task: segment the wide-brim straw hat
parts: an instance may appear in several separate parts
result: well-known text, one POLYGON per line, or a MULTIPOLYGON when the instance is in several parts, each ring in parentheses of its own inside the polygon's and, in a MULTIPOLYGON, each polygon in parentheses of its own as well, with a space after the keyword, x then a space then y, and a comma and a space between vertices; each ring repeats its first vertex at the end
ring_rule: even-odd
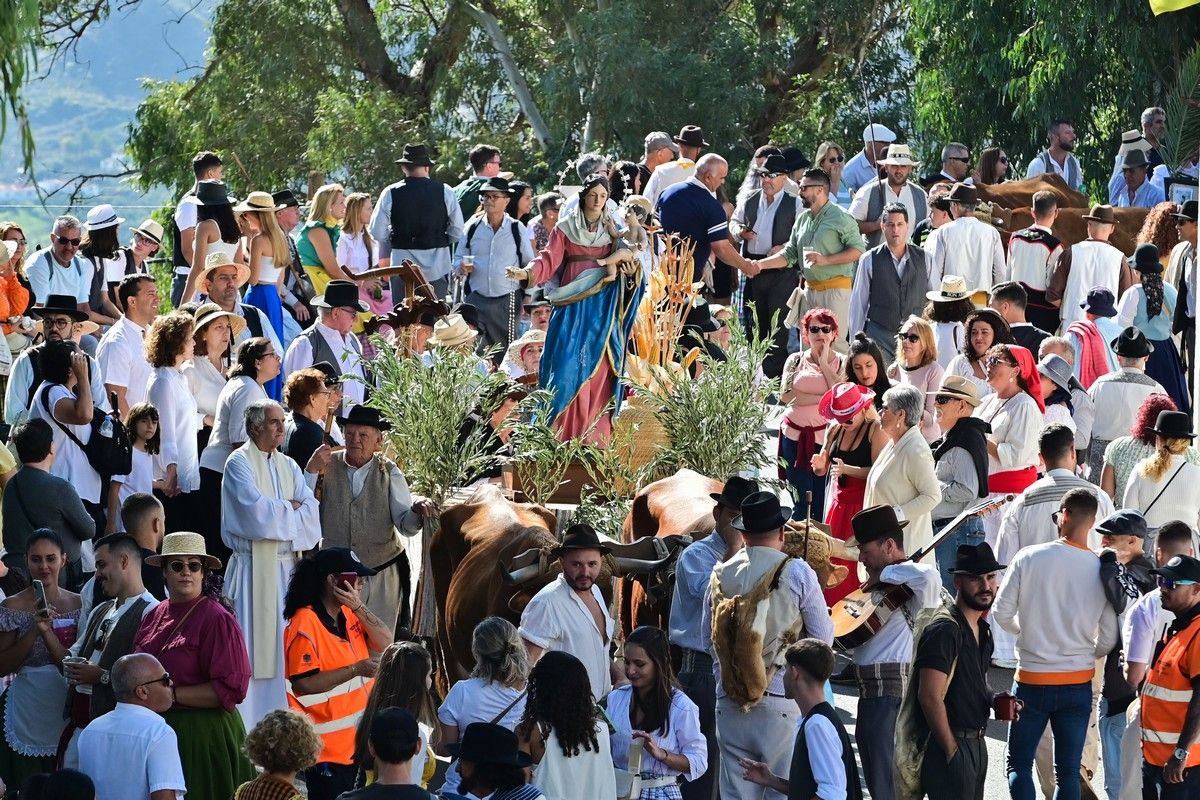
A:
POLYGON ((151 566, 162 566, 166 560, 176 556, 195 556, 200 558, 209 569, 220 569, 223 563, 214 556, 207 554, 204 538, 202 534, 191 532, 174 532, 166 535, 162 541, 161 553, 145 557, 145 563, 151 566))
POLYGON ((226 266, 234 266, 237 270, 237 284, 240 289, 249 280, 250 271, 247 265, 235 262, 223 252, 218 250, 207 254, 204 266, 199 276, 199 282, 206 282, 213 271, 226 266))
POLYGON ((521 357, 521 353, 525 346, 535 344, 544 344, 546 339, 546 335, 544 331, 532 328, 519 338, 513 341, 509 346, 506 353, 506 359, 510 361, 519 363, 521 357))
POLYGON ((100 330, 100 325, 91 320, 81 320, 73 323, 72 335, 84 336, 93 334, 100 330))
POLYGON ((968 288, 964 278, 956 275, 949 275, 942 278, 940 290, 926 292, 927 299, 936 302, 954 302, 972 297, 974 292, 968 288))
POLYGON ((229 317, 233 339, 241 335, 247 327, 246 319, 238 314, 223 309, 215 303, 207 302, 198 307, 195 312, 195 324, 194 329, 197 334, 205 327, 223 317, 229 317))
POLYGON ((428 345, 448 347, 457 347, 473 341, 478 336, 478 332, 470 328, 460 314, 451 314, 437 320, 434 327, 434 332, 427 341, 428 345))
POLYGON ((264 191, 255 191, 249 193, 247 197, 240 203, 234 207, 234 211, 241 213, 258 211, 273 212, 283 210, 286 206, 276 204, 271 194, 264 191))
POLYGON ((910 166, 914 167, 919 166, 921 162, 913 160, 910 147, 904 144, 891 144, 888 148, 886 157, 878 162, 883 165, 910 166))

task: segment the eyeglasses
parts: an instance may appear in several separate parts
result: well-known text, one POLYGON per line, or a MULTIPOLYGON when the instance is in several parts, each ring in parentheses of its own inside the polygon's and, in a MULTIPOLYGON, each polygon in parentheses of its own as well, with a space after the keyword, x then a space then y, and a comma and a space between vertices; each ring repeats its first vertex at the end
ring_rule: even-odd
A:
POLYGON ((1065 510, 1061 508, 1060 510, 1053 512, 1050 516, 1055 526, 1061 525, 1062 518, 1065 510))
POLYGON ((845 161, 844 156, 840 155, 834 156, 831 155, 822 160, 829 161, 835 163, 841 163, 845 161))
POLYGON ((902 333, 897 335, 899 339, 911 343, 917 343, 921 341, 921 337, 914 333, 902 333))
POLYGON ((1157 577, 1157 584, 1160 589, 1171 590, 1179 586, 1195 585, 1197 582, 1192 580, 1174 579, 1168 578, 1161 575, 1157 577))
POLYGON ((820 326, 810 325, 807 330, 811 334, 829 334, 833 332, 833 326, 820 326))
POLYGON ((280 357, 278 353, 272 350, 264 353, 258 359, 272 358, 270 357, 278 358, 280 357))
POLYGON ((56 242, 62 245, 72 247, 78 247, 81 242, 81 238, 77 238, 69 239, 52 233, 52 236, 56 242))
POLYGON ((188 561, 186 562, 178 560, 169 562, 169 568, 177 574, 181 574, 185 571, 192 573, 200 572, 203 568, 203 564, 199 561, 188 561))
POLYGON ((135 688, 156 684, 160 684, 164 687, 168 688, 174 685, 169 672, 163 674, 160 678, 153 679, 136 685, 135 688))
POLYGON ((494 164, 498 165, 502 164, 502 160, 499 156, 497 158, 486 163, 490 164, 494 164))
POLYGON ((149 238, 140 234, 135 233, 133 237, 133 243, 145 246, 157 246, 156 242, 149 238))
POLYGON ((67 317, 43 317, 43 326, 49 329, 70 328, 74 325, 74 321, 67 317))
POLYGON ((1009 164, 1009 160, 1007 156, 1002 156, 998 158, 999 163, 1005 164, 1009 164))
POLYGON ((992 356, 984 359, 984 363, 985 369, 990 369, 997 365, 1003 364, 1003 365, 1015 368, 1016 364, 998 356, 992 356))

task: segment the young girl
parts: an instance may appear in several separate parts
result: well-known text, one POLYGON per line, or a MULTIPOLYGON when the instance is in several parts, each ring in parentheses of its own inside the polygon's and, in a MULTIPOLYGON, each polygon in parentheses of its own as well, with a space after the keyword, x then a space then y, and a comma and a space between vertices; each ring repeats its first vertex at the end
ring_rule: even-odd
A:
POLYGON ((364 786, 371 782, 374 761, 367 746, 372 721, 379 711, 394 706, 403 708, 411 713, 418 723, 423 748, 412 761, 412 781, 422 787, 427 785, 436 767, 436 761, 430 757, 435 719, 435 709, 430 690, 432 682, 432 660, 428 651, 416 642, 393 642, 383 651, 364 714, 357 728, 355 762, 360 771, 356 786, 364 786))
POLYGON ((155 478, 154 456, 159 455, 161 443, 159 427, 159 412, 155 406, 147 402, 141 402, 131 407, 124 422, 133 447, 131 471, 126 475, 113 476, 108 499, 108 517, 107 534, 115 533, 117 522, 120 518, 120 510, 126 498, 136 493, 152 493, 154 489, 162 489, 166 482, 155 478))

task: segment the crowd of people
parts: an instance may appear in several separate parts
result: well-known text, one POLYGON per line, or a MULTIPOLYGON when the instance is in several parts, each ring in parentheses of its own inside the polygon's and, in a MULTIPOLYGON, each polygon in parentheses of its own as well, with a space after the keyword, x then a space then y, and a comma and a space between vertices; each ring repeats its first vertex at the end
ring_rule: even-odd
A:
MULTIPOLYGON (((194 156, 195 185, 178 201, 168 229, 148 218, 122 247, 118 210, 107 204, 53 220, 46 245, 35 248, 15 223, 0 223, 0 367, 8 448, 0 448, 3 548, 0 613, 0 774, 10 796, 230 800, 289 798, 424 798, 435 780, 442 798, 560 800, 863 797, 982 798, 989 717, 1011 721, 1006 769, 1013 798, 1034 798, 1034 763, 1044 792, 1076 799, 1103 758, 1107 797, 1200 798, 1197 623, 1200 452, 1192 447, 1197 202, 1164 203, 1163 111, 1152 107, 1120 146, 1106 200, 1086 213, 1087 239, 1069 244, 1054 234, 1063 191, 1031 193, 1031 226, 1005 237, 979 212, 980 188, 1016 176, 1002 148, 985 149, 974 172, 968 147, 948 142, 939 169, 913 180, 919 162, 885 125, 868 125, 858 154, 824 141, 811 162, 799 148, 768 145, 755 151, 740 189, 726 195, 729 162, 711 151, 699 126, 648 134, 639 162, 586 153, 574 161, 580 184, 541 193, 504 170, 501 150, 483 143, 469 151, 471 174, 454 187, 436 180, 427 146, 407 144, 396 164, 404 176, 375 195, 330 182, 303 199, 288 189, 232 195, 219 154, 194 156), (733 324, 771 342, 759 374, 779 412, 779 476, 730 475, 713 499, 712 525, 679 555, 668 629, 642 626, 622 636, 597 584, 608 545, 588 524, 570 525, 553 551, 561 572, 511 620, 488 616, 472 632, 473 673, 435 701, 431 652, 410 634, 413 569, 404 543, 441 510, 414 493, 384 445, 389 421, 371 405, 373 354, 387 346, 430 364, 443 348, 479 353, 479 370, 505 372, 510 402, 537 386, 554 389, 553 418, 563 437, 608 438, 636 307, 670 237, 687 244, 703 295, 687 312, 681 343, 723 360, 733 324), (450 311, 375 338, 364 323, 404 298, 411 277, 373 271, 411 261, 450 311), (810 565, 784 553, 785 530, 805 518, 828 524, 848 577, 822 587, 810 565), (837 671, 831 609, 859 590, 893 597, 872 636, 837 641, 850 663, 837 671), (1131 258, 1110 243, 1122 206, 1150 209, 1131 258), (831 703, 830 682, 857 686, 856 751, 831 703), (988 686, 991 666, 1016 669, 1011 697, 988 686), (172 285, 159 287, 148 265, 167 246, 172 285), (113 470, 113 443, 127 434, 131 450, 113 470)), ((1026 172, 1082 188, 1073 125, 1059 119, 1026 172)))

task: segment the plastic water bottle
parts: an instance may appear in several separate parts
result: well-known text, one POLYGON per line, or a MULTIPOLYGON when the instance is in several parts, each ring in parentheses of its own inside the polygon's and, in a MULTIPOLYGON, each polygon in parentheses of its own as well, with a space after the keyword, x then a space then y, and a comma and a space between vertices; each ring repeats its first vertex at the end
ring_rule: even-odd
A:
POLYGON ((111 416, 105 415, 104 419, 100 428, 100 435, 106 438, 111 438, 113 434, 113 425, 111 416))

